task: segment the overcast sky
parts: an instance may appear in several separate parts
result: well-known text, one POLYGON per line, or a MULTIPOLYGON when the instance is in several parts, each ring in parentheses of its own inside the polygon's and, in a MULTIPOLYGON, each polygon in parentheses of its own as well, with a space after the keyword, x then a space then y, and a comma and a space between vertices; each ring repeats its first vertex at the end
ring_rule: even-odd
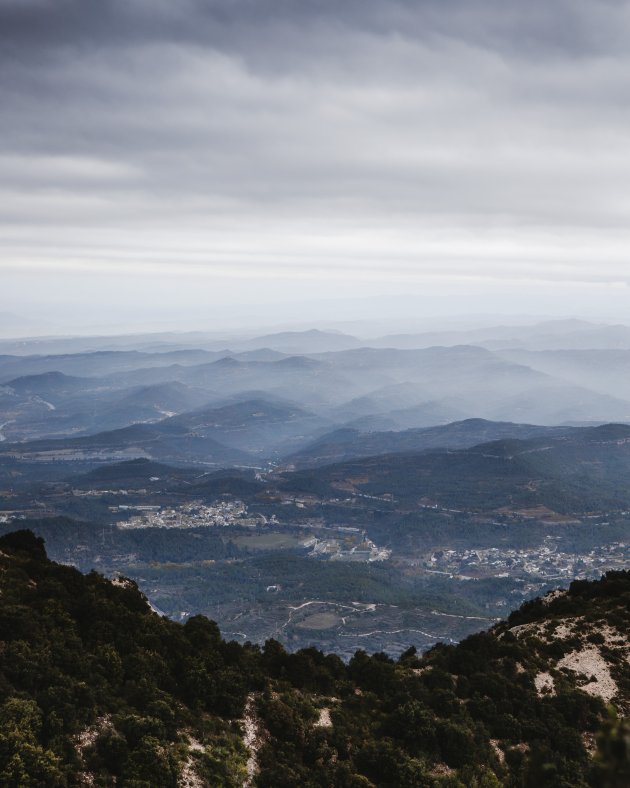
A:
POLYGON ((70 310, 107 314, 97 301, 126 310, 218 308, 233 303, 278 307, 282 302, 369 297, 416 293, 423 309, 552 313, 630 314, 630 3, 611 0, 173 0, 0 0, 0 263, 5 295, 0 311, 57 311, 66 319, 70 310))

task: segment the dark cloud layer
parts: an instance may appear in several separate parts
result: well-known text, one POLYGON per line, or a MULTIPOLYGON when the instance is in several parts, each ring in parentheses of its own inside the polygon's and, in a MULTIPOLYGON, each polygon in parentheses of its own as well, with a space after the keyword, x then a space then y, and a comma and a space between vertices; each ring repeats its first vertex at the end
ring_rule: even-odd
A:
POLYGON ((179 265, 186 271, 285 278, 343 276, 416 281, 431 277, 623 283, 629 280, 628 243, 630 3, 613 0, 421 0, 417 1, 179 0, 0 0, 0 257, 7 270, 156 270, 179 265))
POLYGON ((263 35, 275 31, 280 38, 284 30, 302 35, 309 30, 333 30, 384 36, 398 35, 425 40, 444 38, 459 40, 512 54, 546 52, 581 56, 625 49, 627 5, 620 0, 533 0, 526 4, 516 0, 397 0, 385 3, 378 0, 312 1, 280 0, 180 0, 176 3, 159 0, 1 0, 0 5, 0 39, 14 53, 21 47, 40 47, 101 45, 114 46, 150 41, 195 42, 234 51, 246 57, 250 54, 242 48, 247 42, 252 52, 273 51, 276 35, 263 35))

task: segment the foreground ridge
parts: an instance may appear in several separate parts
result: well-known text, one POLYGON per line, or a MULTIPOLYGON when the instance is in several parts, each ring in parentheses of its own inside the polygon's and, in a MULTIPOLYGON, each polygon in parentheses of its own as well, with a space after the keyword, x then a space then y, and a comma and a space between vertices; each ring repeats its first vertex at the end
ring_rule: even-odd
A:
POLYGON ((385 655, 357 652, 347 665, 338 658, 309 648, 290 655, 273 639, 261 647, 222 640, 216 624, 199 615, 180 625, 154 613, 133 581, 110 582, 95 572, 86 575, 47 559, 43 542, 27 530, 0 537, 0 784, 10 786, 116 785, 143 788, 166 786, 395 786, 590 786, 630 784, 624 746, 629 731, 610 714, 627 715, 630 704, 630 572, 611 572, 597 582, 575 581, 568 590, 529 602, 505 621, 454 646, 439 645, 422 657, 410 648, 397 662, 385 655))

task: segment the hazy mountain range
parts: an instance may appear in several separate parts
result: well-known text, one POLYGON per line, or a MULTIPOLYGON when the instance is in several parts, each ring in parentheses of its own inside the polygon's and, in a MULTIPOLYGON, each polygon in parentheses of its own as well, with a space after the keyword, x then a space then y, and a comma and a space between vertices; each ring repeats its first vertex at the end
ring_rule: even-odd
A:
MULTIPOLYGON (((82 437, 141 424, 159 424, 158 432, 178 430, 200 440, 211 440, 258 459, 281 460, 338 429, 369 433, 417 429, 474 418, 493 421, 555 426, 630 421, 630 329, 624 326, 605 326, 576 321, 555 321, 532 326, 477 329, 467 332, 389 336, 367 341, 339 333, 318 331, 288 332, 258 337, 212 337, 204 334, 143 336, 118 338, 35 340, 2 343, 0 363, 0 436, 5 443, 82 437)), ((232 462, 235 455, 215 450, 212 462, 232 462)), ((400 445, 413 445, 414 437, 406 436, 400 445)), ((395 447, 395 437, 384 441, 395 447)))

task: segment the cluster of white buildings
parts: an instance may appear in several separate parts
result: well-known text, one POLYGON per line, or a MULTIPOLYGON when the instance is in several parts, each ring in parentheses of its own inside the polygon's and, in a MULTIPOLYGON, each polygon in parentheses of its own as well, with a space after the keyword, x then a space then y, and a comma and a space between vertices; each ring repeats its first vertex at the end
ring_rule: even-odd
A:
POLYGON ((559 537, 547 536, 540 547, 523 550, 504 548, 470 549, 462 550, 446 550, 434 552, 426 565, 429 570, 450 574, 462 574, 470 573, 476 575, 504 577, 522 574, 549 580, 553 579, 595 576, 609 569, 627 568, 630 558, 630 546, 619 542, 604 545, 583 553, 571 553, 560 550, 557 544, 559 537))
POLYGON ((312 537, 303 544, 311 549, 309 556, 334 561, 359 562, 366 562, 383 561, 389 559, 391 555, 391 550, 379 547, 363 534, 360 542, 351 546, 342 546, 338 539, 319 539, 312 537))
POLYGON ((254 527, 258 525, 264 525, 268 523, 267 518, 259 514, 249 515, 247 507, 242 501, 234 500, 221 500, 208 505, 200 501, 193 501, 178 507, 145 507, 137 514, 126 520, 117 522, 117 527, 121 529, 160 528, 191 528, 225 526, 235 526, 254 527))

